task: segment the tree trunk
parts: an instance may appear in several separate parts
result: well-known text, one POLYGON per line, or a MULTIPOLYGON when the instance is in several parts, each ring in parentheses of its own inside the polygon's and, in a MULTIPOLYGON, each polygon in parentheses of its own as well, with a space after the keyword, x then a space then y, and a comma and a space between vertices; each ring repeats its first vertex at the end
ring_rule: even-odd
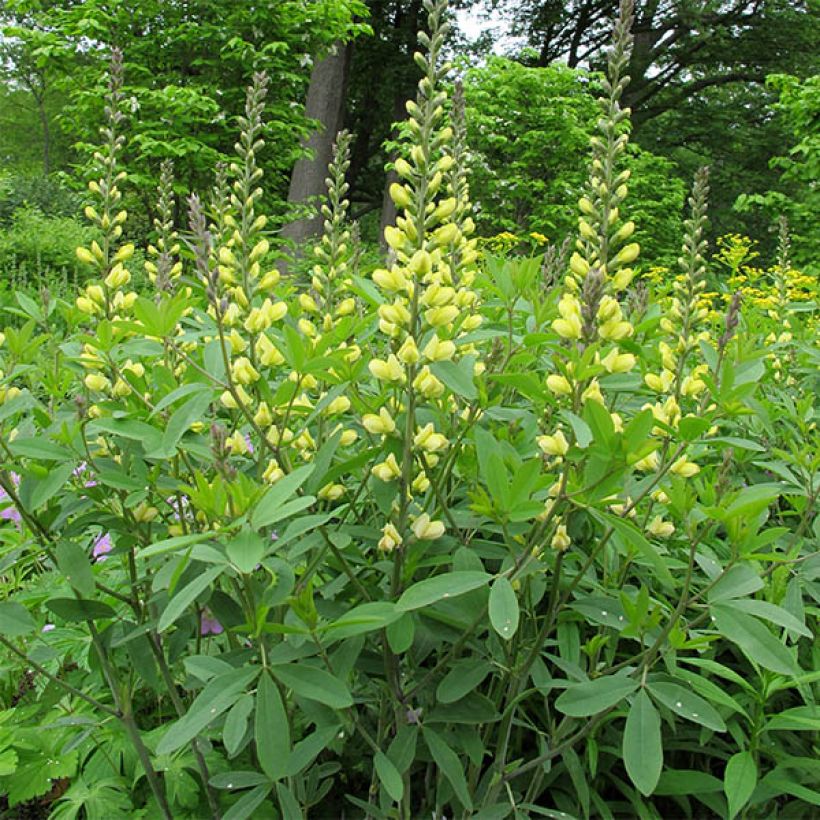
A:
MULTIPOLYGON (((311 75, 306 102, 306 116, 320 122, 319 128, 311 134, 304 146, 310 151, 310 156, 298 159, 292 171, 287 203, 295 205, 311 204, 316 198, 324 195, 328 164, 331 160, 333 142, 342 125, 351 46, 337 42, 327 56, 315 63, 311 75)), ((292 221, 283 228, 282 236, 299 244, 321 232, 322 218, 317 211, 312 215, 292 221)))

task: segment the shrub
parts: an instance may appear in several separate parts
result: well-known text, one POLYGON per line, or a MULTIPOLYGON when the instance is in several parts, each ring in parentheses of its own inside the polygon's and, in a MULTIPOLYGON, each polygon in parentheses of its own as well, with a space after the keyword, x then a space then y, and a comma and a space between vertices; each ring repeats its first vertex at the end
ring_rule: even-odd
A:
POLYGON ((91 218, 103 236, 77 252, 96 275, 77 301, 86 325, 57 348, 71 377, 67 395, 42 383, 41 368, 19 367, 20 332, 5 339, 1 400, 4 512, 9 599, 0 605, 0 644, 34 676, 22 679, 12 733, 0 722, 0 775, 16 805, 66 777, 54 816, 142 814, 166 817, 341 816, 352 809, 377 817, 549 815, 798 815, 814 803, 816 667, 817 522, 814 319, 779 297, 769 312, 743 309, 737 294, 717 322, 706 307, 706 172, 695 179, 679 272, 653 291, 632 279, 639 248, 629 219, 621 91, 630 42, 628 3, 616 27, 574 251, 556 289, 532 259, 493 260, 480 270, 470 211, 463 122, 444 117, 441 3, 427 3, 433 33, 416 59, 423 74, 391 193, 402 215, 385 233, 392 251, 382 267, 363 271, 346 226, 346 135, 340 135, 310 281, 279 278, 260 212, 257 162, 266 79, 258 74, 249 93, 235 163, 205 202, 191 196, 189 233, 174 230, 172 184, 166 169, 147 269, 153 290, 130 291, 134 248, 121 240, 120 77, 113 75, 91 218), (788 334, 764 346, 765 333, 788 324, 788 334))

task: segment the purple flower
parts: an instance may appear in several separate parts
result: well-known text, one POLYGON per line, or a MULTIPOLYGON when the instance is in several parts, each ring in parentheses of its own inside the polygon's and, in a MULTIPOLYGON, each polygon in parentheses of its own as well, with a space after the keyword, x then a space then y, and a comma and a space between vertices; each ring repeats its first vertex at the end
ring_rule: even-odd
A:
POLYGON ((246 434, 245 439, 248 449, 248 454, 253 455, 254 453, 254 447, 251 438, 250 434, 246 434))
MULTIPOLYGON (((11 501, 7 492, 0 486, 0 506, 3 506, 0 510, 0 520, 8 520, 17 523, 21 522, 21 516, 19 511, 11 501)), ((19 483, 19 478, 12 473, 12 479, 15 484, 19 483)))
POLYGON ((206 609, 201 615, 200 632, 201 636, 214 635, 218 635, 222 633, 224 629, 220 622, 214 617, 210 610, 206 609))
POLYGON ((46 633, 52 631, 56 628, 54 624, 50 623, 48 623, 43 626, 41 632, 46 633))
POLYGON ((110 533, 103 533, 94 542, 92 553, 93 557, 99 562, 106 560, 105 555, 113 550, 110 533))

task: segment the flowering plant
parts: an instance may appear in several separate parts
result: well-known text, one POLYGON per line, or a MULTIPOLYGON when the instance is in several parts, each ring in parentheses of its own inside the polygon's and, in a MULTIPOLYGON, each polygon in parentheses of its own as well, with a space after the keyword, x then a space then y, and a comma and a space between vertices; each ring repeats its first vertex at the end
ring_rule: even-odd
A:
POLYGON ((630 175, 618 166, 627 146, 629 111, 620 106, 631 42, 631 5, 624 1, 615 30, 574 250, 556 288, 539 263, 498 257, 481 266, 470 210, 461 107, 446 112, 443 3, 426 0, 431 33, 421 35, 419 96, 408 104, 407 139, 390 193, 401 215, 385 234, 390 250, 382 266, 363 270, 347 221, 347 134, 338 137, 312 270, 305 281, 279 275, 260 210, 261 121, 268 81, 258 74, 249 92, 234 164, 219 170, 210 197, 188 199, 188 230, 175 228, 171 168, 165 167, 146 269, 152 292, 131 291, 133 245, 123 242, 120 67, 115 60, 89 217, 102 236, 77 254, 96 274, 75 302, 80 329, 59 347, 72 377, 66 402, 47 404, 30 371, 8 354, 0 401, 2 510, 11 510, 23 582, 0 606, 0 645, 39 677, 45 695, 27 720, 56 720, 55 711, 85 728, 67 744, 75 755, 56 814, 78 811, 99 779, 116 793, 121 811, 168 817, 248 817, 274 804, 282 816, 341 815, 350 804, 369 816, 549 814, 694 812, 693 801, 729 818, 748 806, 764 815, 775 800, 812 801, 810 751, 777 744, 782 730, 815 728, 816 649, 807 623, 817 596, 817 448, 789 446, 818 439, 811 399, 812 316, 789 313, 793 336, 776 343, 795 362, 792 406, 777 420, 773 368, 757 341, 770 315, 748 320, 737 296, 719 322, 705 309, 707 177, 695 178, 678 279, 653 294, 635 276, 640 250, 628 212, 630 175))

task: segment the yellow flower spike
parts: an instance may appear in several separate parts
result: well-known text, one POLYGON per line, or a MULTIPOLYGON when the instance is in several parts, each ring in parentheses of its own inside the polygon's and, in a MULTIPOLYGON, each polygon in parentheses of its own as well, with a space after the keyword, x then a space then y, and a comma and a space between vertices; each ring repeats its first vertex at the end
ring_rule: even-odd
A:
POLYGON ((446 437, 442 434, 436 432, 432 422, 418 429, 413 440, 414 446, 424 450, 428 453, 435 453, 447 448, 449 443, 446 437))
POLYGON ((551 540, 551 546, 555 551, 564 552, 571 546, 571 540, 568 534, 566 525, 562 523, 557 526, 556 531, 551 540))
POLYGON ((597 379, 593 379, 587 388, 582 392, 582 401, 586 403, 588 401, 595 401, 603 405, 605 402, 597 379))
POLYGON ((444 393, 444 384, 430 371, 429 367, 425 365, 413 381, 413 388, 427 399, 438 398, 444 393))
POLYGON ((370 362, 368 366, 371 373, 374 377, 381 381, 403 383, 407 380, 403 365, 394 354, 390 354, 387 360, 375 359, 370 362))
POLYGON ((402 363, 410 365, 417 363, 420 359, 420 354, 416 345, 415 339, 411 336, 408 336, 397 353, 397 357, 402 363))
POLYGON ((90 373, 85 377, 84 382, 85 386, 90 390, 100 392, 107 390, 110 386, 110 380, 100 373, 90 373))
POLYGON ((365 414, 362 419, 362 424, 367 431, 375 435, 385 435, 393 433, 396 429, 396 424, 392 417, 386 408, 381 407, 378 414, 365 414))
POLYGON ((231 369, 233 379, 240 385, 248 385, 253 383, 260 378, 260 374, 247 357, 240 357, 233 362, 231 369))
POLYGON ((553 393, 557 395, 570 395, 573 389, 571 384, 565 376, 558 374, 552 374, 546 378, 547 388, 553 393))
POLYGON ((613 297, 609 295, 604 295, 600 301, 596 316, 599 323, 605 323, 613 319, 617 321, 621 320, 622 316, 622 312, 619 302, 613 297))
POLYGON ((684 455, 674 462, 670 468, 670 472, 685 478, 690 478, 700 472, 700 467, 696 463, 689 461, 684 455))
POLYGON ((425 346, 423 350, 423 354, 429 361, 443 361, 452 359, 456 349, 454 342, 447 340, 443 340, 434 335, 425 346))
POLYGON ((536 442, 544 454, 554 456, 563 457, 569 451, 569 443, 562 430, 558 429, 553 435, 544 435, 537 437, 536 442))
POLYGON ((384 526, 382 530, 382 536, 377 545, 379 550, 384 553, 389 554, 402 544, 402 540, 401 536, 396 528, 392 523, 388 522, 384 526))
POLYGON ((86 296, 98 305, 102 305, 105 300, 105 294, 103 289, 100 285, 92 284, 87 286, 85 290, 86 296))
POLYGON ((393 481, 401 475, 401 468, 398 463, 394 454, 390 453, 386 460, 374 466, 371 471, 373 475, 385 483, 393 481))
POLYGON ((412 525, 412 530, 418 540, 435 540, 441 537, 445 531, 444 522, 431 520, 427 513, 423 513, 415 519, 412 525))
POLYGON ((439 247, 445 247, 457 241, 461 236, 458 226, 453 223, 449 223, 438 228, 433 232, 432 237, 435 244, 439 247))
POLYGON ((420 249, 415 252, 408 263, 408 268, 410 272, 418 278, 422 278, 431 272, 432 266, 432 259, 430 253, 424 249, 420 249))

